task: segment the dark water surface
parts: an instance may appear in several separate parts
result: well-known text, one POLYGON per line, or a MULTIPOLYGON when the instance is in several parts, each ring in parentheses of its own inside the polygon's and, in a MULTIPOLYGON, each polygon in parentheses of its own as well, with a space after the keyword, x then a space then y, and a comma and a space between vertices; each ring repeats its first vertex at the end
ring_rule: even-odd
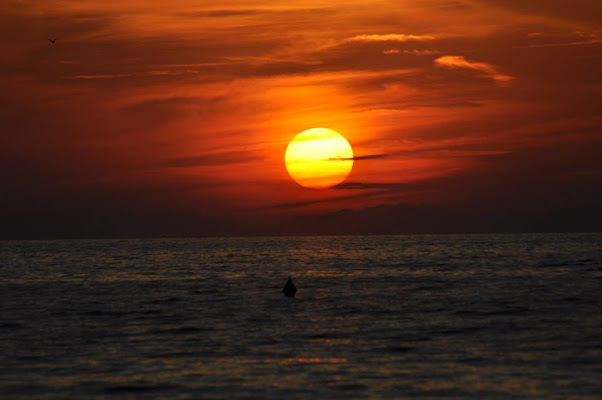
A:
POLYGON ((234 239, 32 241, 0 242, 0 392, 3 399, 205 398, 210 399, 444 398, 589 399, 602 398, 602 234, 548 234, 542 235, 374 236, 234 239), (299 289, 296 298, 285 298, 280 290, 290 274, 299 289))

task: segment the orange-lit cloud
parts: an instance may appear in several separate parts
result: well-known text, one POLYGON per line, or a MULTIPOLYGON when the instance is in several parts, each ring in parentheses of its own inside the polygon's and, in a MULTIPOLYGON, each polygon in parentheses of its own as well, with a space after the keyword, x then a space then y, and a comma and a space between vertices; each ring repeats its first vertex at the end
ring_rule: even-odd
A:
POLYGON ((353 37, 348 39, 348 41, 365 42, 397 42, 420 41, 424 41, 433 40, 436 38, 431 35, 425 35, 403 34, 365 34, 361 35, 357 35, 353 37))
POLYGON ((403 49, 404 50, 398 49, 389 49, 383 51, 383 54, 402 54, 423 55, 434 55, 441 54, 441 51, 435 50, 421 50, 415 49, 411 50, 403 49))
POLYGON ((503 83, 508 83, 515 79, 515 77, 499 73, 498 68, 490 64, 482 62, 472 62, 467 60, 462 56, 443 56, 436 59, 435 62, 437 65, 449 68, 462 68, 479 71, 498 82, 503 83))

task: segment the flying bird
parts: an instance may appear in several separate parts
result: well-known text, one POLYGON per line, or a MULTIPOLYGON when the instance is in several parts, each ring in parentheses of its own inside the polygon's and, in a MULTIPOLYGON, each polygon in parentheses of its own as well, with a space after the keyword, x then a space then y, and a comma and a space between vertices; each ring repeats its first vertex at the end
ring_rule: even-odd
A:
POLYGON ((57 39, 47 39, 53 44, 54 44, 57 39))

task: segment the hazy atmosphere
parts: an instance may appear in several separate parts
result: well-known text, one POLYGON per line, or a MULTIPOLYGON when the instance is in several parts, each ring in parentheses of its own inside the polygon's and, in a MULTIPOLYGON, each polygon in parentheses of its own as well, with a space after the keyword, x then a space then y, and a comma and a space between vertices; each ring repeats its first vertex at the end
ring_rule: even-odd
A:
POLYGON ((4 1, 0 4, 0 160, 0 238, 373 233, 596 231, 601 227, 602 181, 602 3, 597 0, 541 0, 524 2, 497 0, 351 0, 343 3, 320 0, 288 3, 256 0, 151 2, 147 1, 4 1), (301 188, 288 176, 283 157, 289 141, 300 132, 313 127, 327 127, 341 133, 353 147, 354 167, 344 182, 327 190, 301 188))

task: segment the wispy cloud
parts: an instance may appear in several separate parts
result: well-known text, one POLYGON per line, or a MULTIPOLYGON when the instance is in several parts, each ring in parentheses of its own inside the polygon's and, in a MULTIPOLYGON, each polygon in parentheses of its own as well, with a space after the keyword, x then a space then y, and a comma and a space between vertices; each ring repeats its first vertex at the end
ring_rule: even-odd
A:
POLYGON ((535 32, 527 33, 527 37, 536 42, 525 46, 515 46, 518 48, 535 48, 558 47, 587 46, 602 43, 602 38, 600 38, 599 34, 591 31, 575 31, 571 32, 557 32, 549 33, 535 32))
POLYGON ((216 153, 192 157, 185 157, 162 161, 156 165, 162 167, 183 168, 188 168, 210 166, 217 166, 231 164, 245 163, 262 159, 259 155, 248 152, 238 151, 233 152, 226 152, 216 153))
POLYGON ((591 45, 595 44, 602 43, 602 39, 596 39, 581 40, 577 41, 565 42, 554 43, 532 44, 526 47, 530 48, 534 48, 557 47, 561 47, 580 46, 591 45))
POLYGON ((500 73, 497 67, 489 63, 468 61, 464 56, 450 56, 438 57, 435 61, 436 65, 448 68, 460 68, 473 70, 482 72, 486 76, 494 80, 499 83, 508 83, 517 78, 500 73))
POLYGON ((371 154, 373 155, 368 155, 349 157, 336 157, 330 158, 327 160, 332 161, 347 161, 352 160, 356 161, 361 160, 366 160, 379 159, 383 158, 388 157, 388 154, 371 154))
POLYGON ((154 76, 171 76, 189 74, 199 74, 199 71, 192 70, 188 69, 189 70, 157 70, 149 71, 148 74, 154 76))
POLYGON ((422 55, 434 55, 441 54, 441 51, 437 50, 422 50, 414 49, 410 50, 404 49, 390 49, 382 51, 384 52, 382 53, 388 55, 395 54, 401 54, 422 55))
POLYGON ((388 183, 384 183, 352 182, 343 182, 332 189, 347 190, 376 190, 399 191, 407 190, 413 186, 406 183, 392 182, 388 183))
POLYGON ((130 77, 132 75, 130 74, 97 74, 95 75, 78 75, 67 77, 65 78, 68 79, 93 80, 108 79, 114 79, 130 77))
POLYGON ((348 41, 357 42, 397 42, 420 41, 425 41, 434 40, 437 38, 432 35, 425 35, 403 34, 364 34, 362 35, 357 35, 346 40, 348 41))

